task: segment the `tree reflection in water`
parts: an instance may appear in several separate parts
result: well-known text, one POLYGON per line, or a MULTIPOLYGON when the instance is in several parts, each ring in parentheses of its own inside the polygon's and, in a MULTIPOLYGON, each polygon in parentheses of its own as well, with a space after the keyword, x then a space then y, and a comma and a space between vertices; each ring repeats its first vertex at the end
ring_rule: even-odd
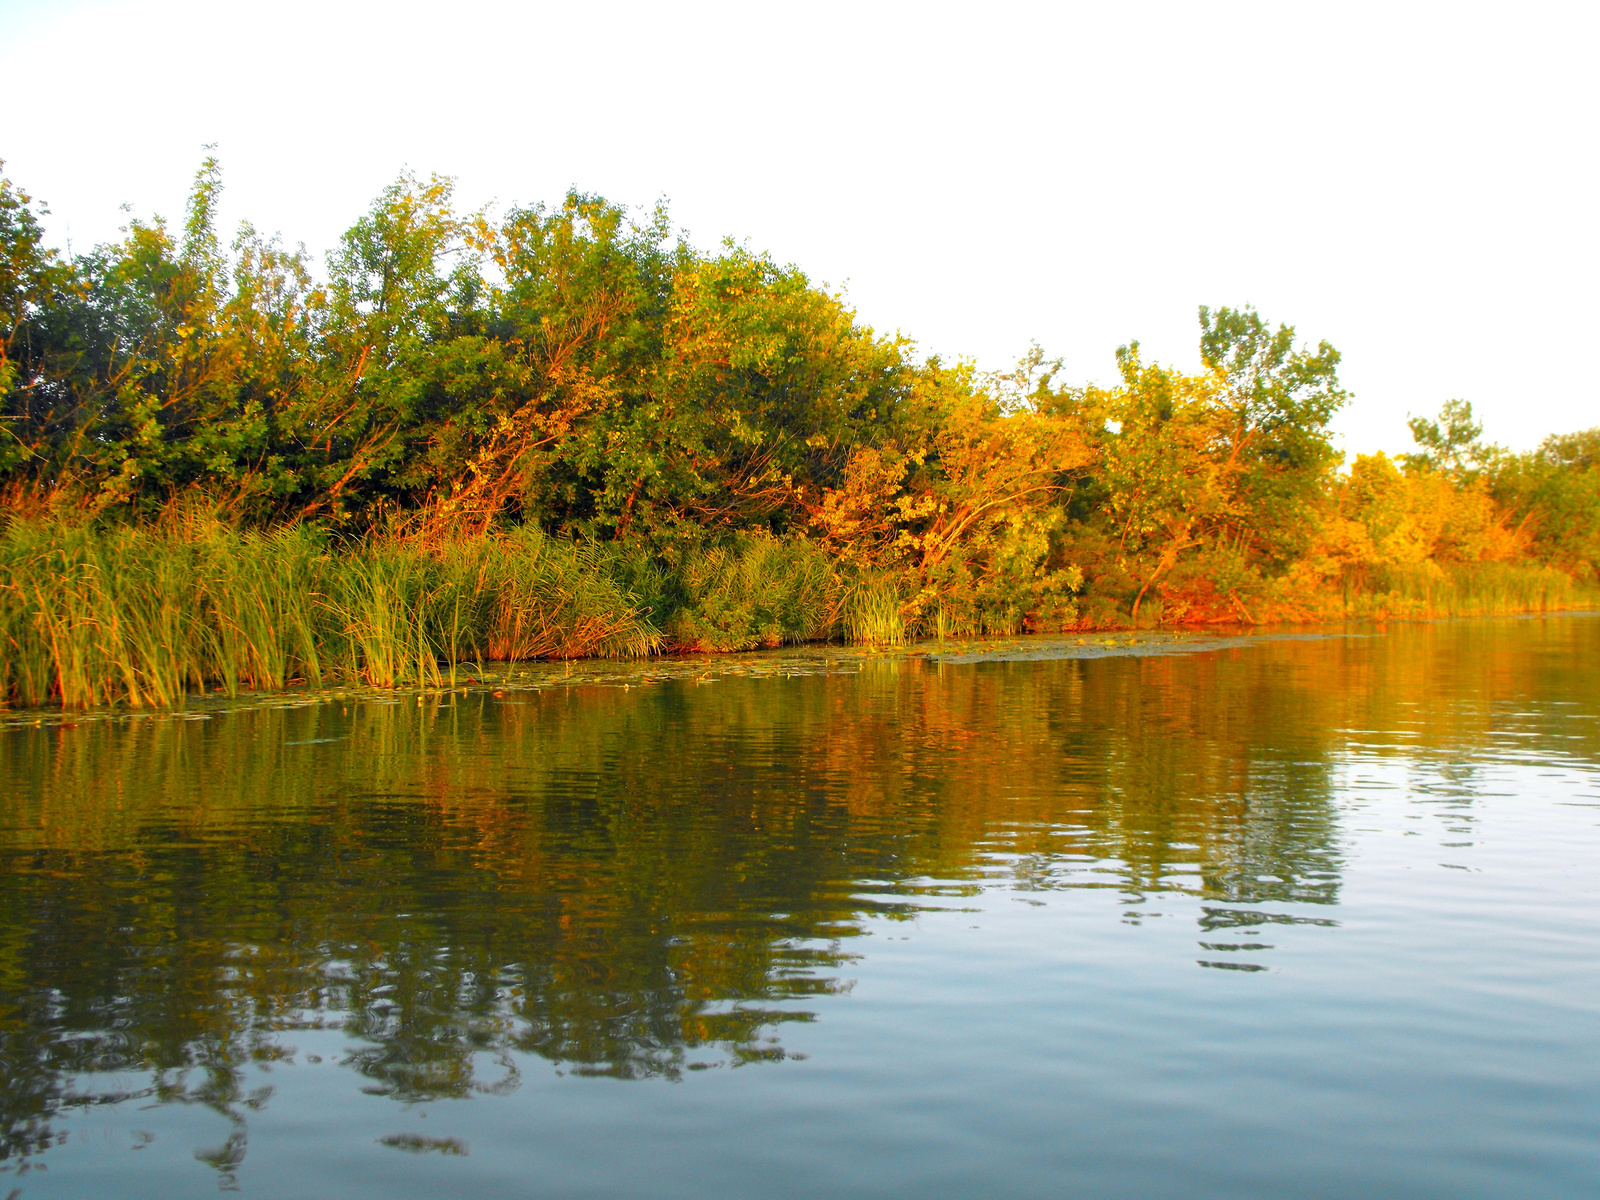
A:
POLYGON ((0 1158, 23 1165, 56 1141, 65 1109, 135 1100, 208 1106, 233 1122, 225 1143, 198 1155, 230 1180, 246 1154, 246 1119, 272 1092, 245 1086, 258 1066, 293 1055, 296 1030, 340 1029, 363 1089, 407 1102, 513 1090, 529 1054, 577 1071, 632 1079, 784 1059, 783 1026, 817 1018, 820 999, 850 990, 851 944, 868 918, 948 905, 951 890, 1114 888, 1133 898, 1178 891, 1200 897, 1202 965, 1258 967, 1262 930, 1284 921, 1334 923, 1340 885, 1339 762, 1350 746, 1407 757, 1452 804, 1471 806, 1461 761, 1492 732, 1501 700, 1539 692, 1541 672, 1573 673, 1586 626, 1527 622, 1515 636, 1466 623, 1381 639, 1286 641, 1199 655, 958 665, 920 658, 867 662, 856 674, 548 691, 237 712, 208 721, 150 719, 0 732, 0 1158), (1321 906, 1326 917, 1274 910, 1282 904, 1321 906))

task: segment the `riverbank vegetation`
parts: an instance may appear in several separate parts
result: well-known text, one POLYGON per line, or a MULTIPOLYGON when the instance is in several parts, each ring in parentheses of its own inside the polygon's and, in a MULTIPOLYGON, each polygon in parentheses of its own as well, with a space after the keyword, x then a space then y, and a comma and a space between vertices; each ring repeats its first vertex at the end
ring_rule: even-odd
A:
POLYGON ((462 678, 463 665, 518 658, 737 649, 830 637, 893 644, 912 637, 1226 621, 1247 623, 1549 609, 1590 601, 1600 560, 1600 429, 1551 438, 1530 454, 1486 445, 1466 403, 1414 421, 1415 453, 1340 461, 1328 423, 1345 399, 1333 346, 1308 346, 1248 308, 1200 309, 1201 370, 1191 373, 1146 361, 1136 342, 1118 350, 1115 386, 1073 386, 1039 349, 1003 375, 920 355, 906 338, 879 335, 797 269, 732 243, 706 253, 677 238, 662 209, 640 222, 601 198, 572 192, 558 205, 460 214, 447 179, 401 176, 345 234, 319 278, 308 255, 244 225, 225 246, 215 224, 222 177, 211 159, 199 171, 182 226, 131 220, 121 241, 69 258, 47 247, 36 203, 0 181, 0 512, 0 693, 12 704, 177 704, 188 690, 341 680, 426 686, 462 678))

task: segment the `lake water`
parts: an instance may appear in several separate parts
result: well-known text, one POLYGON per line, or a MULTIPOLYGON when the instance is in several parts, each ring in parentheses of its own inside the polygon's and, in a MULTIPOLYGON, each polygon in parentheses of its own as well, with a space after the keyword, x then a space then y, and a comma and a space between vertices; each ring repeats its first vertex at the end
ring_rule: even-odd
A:
POLYGON ((1277 637, 1031 640, 892 658, 819 650, 586 674, 557 666, 446 697, 287 697, 155 717, 8 719, 0 744, 0 1188, 12 1198, 206 1196, 225 1189, 259 1197, 1263 1197, 1596 1197, 1600 1183, 1600 619, 1576 615, 1277 637))

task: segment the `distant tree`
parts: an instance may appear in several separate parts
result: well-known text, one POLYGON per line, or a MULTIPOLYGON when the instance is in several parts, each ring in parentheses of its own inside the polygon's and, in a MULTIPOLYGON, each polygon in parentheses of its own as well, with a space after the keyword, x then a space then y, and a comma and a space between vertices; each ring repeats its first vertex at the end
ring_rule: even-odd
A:
POLYGON ((1500 451, 1487 458, 1483 470, 1491 493, 1506 512, 1527 530, 1534 556, 1583 579, 1600 579, 1600 428, 1548 436, 1535 451, 1517 454, 1500 451))
POLYGON ((1409 469, 1419 471, 1438 470, 1462 477, 1482 464, 1490 451, 1479 442, 1484 426, 1473 417, 1472 404, 1467 401, 1452 399, 1445 403, 1437 419, 1408 415, 1407 425, 1419 450, 1401 456, 1402 463, 1409 469))

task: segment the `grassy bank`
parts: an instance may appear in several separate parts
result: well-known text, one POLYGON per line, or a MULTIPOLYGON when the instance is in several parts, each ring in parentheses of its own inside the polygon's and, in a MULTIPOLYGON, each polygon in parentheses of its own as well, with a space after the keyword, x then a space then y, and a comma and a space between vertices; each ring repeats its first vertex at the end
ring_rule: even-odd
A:
POLYGON ((819 550, 803 542, 749 534, 661 560, 633 548, 548 537, 533 527, 447 542, 395 533, 336 543, 310 525, 244 532, 208 516, 178 513, 153 525, 91 524, 61 519, 11 519, 0 532, 0 696, 8 704, 173 706, 189 692, 281 688, 292 683, 435 687, 473 676, 477 664, 545 658, 632 657, 668 650, 730 651, 870 631, 875 592, 850 585, 819 550))
POLYGON ((1477 616, 1546 612, 1600 607, 1600 588, 1582 585, 1558 569, 1537 564, 1486 562, 1454 565, 1448 568, 1432 564, 1411 571, 1395 572, 1372 588, 1345 588, 1342 598, 1343 615, 1353 618, 1411 618, 1477 616))
MULTIPOLYGON (((1222 593, 1204 573, 1197 583, 1157 597, 1142 610, 1138 626, 1301 624, 1353 620, 1411 620, 1524 614, 1600 608, 1600 586, 1541 563, 1492 561, 1444 563, 1427 561, 1411 567, 1353 571, 1330 578, 1253 577, 1222 593)), ((1097 597, 1098 603, 1084 607, 1106 627, 1121 625, 1113 597, 1097 597)))
POLYGON ((1245 307, 1198 308, 1198 370, 1165 366, 1123 343, 1109 383, 1074 383, 1040 346, 998 374, 878 332, 796 266, 732 243, 701 253, 658 210, 642 225, 627 208, 573 190, 559 204, 458 213, 449 179, 401 174, 320 262, 244 227, 232 239, 216 226, 221 166, 209 157, 197 172, 183 225, 130 217, 121 240, 76 255, 49 248, 40 204, 0 177, 0 703, 175 705, 195 691, 324 684, 434 686, 492 660, 733 650, 826 638, 893 646, 922 637, 1538 611, 1591 604, 1600 574, 1600 428, 1556 434, 1521 452, 1489 444, 1465 400, 1411 419, 1412 452, 1342 455, 1330 423, 1347 400, 1337 349, 1245 307))
POLYGON ((0 538, 0 632, 5 649, 0 688, 12 704, 173 706, 190 690, 280 688, 293 681, 431 685, 455 679, 466 663, 539 657, 643 655, 659 647, 661 636, 600 552, 531 531, 432 548, 379 537, 335 549, 308 526, 247 533, 198 519, 152 528, 10 521, 0 538))
MULTIPOLYGON (((637 548, 552 538, 531 527, 451 542, 392 533, 337 543, 310 525, 244 532, 204 514, 178 512, 153 525, 93 524, 63 519, 11 519, 0 533, 0 695, 8 705, 175 707, 191 692, 282 688, 289 685, 447 686, 478 674, 483 663, 545 658, 626 657, 677 651, 731 651, 830 638, 884 645, 969 630, 954 626, 948 609, 919 595, 915 583, 885 572, 853 573, 808 541, 747 534, 657 558, 637 548)), ((1593 606, 1598 598, 1555 569, 1530 565, 1479 564, 1450 570, 1434 567, 1306 596, 1256 596, 1211 619, 1242 623, 1286 618, 1395 618, 1525 612, 1593 606)), ((1079 627, 1129 627, 1127 614, 1101 605, 1079 627)), ((1184 621, 1153 603, 1138 624, 1184 621)), ((1020 614, 1012 627, 987 632, 1020 632, 1028 624, 1020 614)))

